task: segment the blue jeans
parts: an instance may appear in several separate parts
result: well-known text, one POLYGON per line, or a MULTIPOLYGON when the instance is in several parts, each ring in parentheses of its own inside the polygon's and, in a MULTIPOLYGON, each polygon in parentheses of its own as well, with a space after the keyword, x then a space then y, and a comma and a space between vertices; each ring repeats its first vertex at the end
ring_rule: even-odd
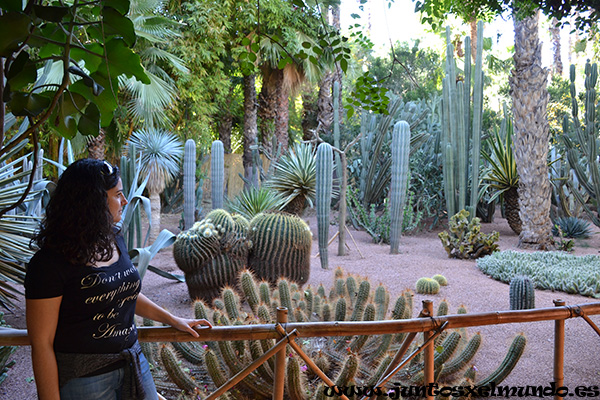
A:
MULTIPOLYGON (((60 389, 60 394, 61 400, 120 400, 125 372, 125 367, 100 375, 89 377, 76 378, 69 381, 60 389)), ((140 357, 142 377, 142 383, 146 395, 145 400, 158 400, 157 392, 149 367, 148 363, 143 354, 140 357)))

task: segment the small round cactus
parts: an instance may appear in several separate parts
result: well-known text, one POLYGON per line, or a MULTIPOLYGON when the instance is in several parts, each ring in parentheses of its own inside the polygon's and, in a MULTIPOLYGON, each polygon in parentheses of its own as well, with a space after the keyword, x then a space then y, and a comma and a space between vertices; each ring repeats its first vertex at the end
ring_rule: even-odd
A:
POLYGON ((440 284, 435 280, 431 278, 420 278, 416 283, 416 289, 417 293, 424 294, 437 294, 440 289, 440 284))
POLYGON ((440 286, 447 286, 448 284, 447 280, 443 275, 437 274, 433 276, 432 279, 436 280, 440 286))

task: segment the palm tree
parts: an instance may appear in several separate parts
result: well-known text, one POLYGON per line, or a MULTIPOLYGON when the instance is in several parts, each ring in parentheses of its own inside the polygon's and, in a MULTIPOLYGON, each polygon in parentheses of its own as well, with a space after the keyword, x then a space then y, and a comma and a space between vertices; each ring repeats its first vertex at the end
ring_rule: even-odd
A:
POLYGON ((150 239, 152 243, 157 238, 160 231, 160 218, 161 206, 160 195, 170 181, 175 177, 179 170, 181 158, 183 154, 183 146, 177 137, 172 133, 163 129, 150 128, 134 131, 130 139, 131 143, 135 144, 136 148, 141 154, 141 170, 142 178, 148 177, 147 187, 151 205, 151 224, 150 239))
POLYGON ((548 176, 547 156, 549 144, 549 126, 546 115, 548 101, 547 82, 547 71, 541 67, 541 46, 538 35, 538 25, 539 13, 523 18, 515 11, 514 16, 515 38, 515 66, 510 80, 513 102, 514 134, 514 155, 520 182, 518 193, 522 229, 519 240, 519 246, 524 248, 549 249, 553 247, 552 224, 550 217, 551 197, 551 186, 548 176))

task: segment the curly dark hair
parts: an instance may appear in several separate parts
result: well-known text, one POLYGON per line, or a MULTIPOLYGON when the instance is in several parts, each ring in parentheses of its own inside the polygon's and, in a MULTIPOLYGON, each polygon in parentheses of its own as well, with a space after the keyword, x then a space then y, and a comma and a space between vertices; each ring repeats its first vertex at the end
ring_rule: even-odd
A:
POLYGON ((113 255, 113 245, 115 234, 113 220, 107 201, 107 191, 115 187, 120 177, 118 168, 105 161, 90 159, 81 159, 71 164, 62 174, 47 206, 40 230, 33 239, 33 243, 39 248, 46 248, 61 254, 71 263, 77 265, 84 265, 98 261, 106 261, 111 259, 113 255))

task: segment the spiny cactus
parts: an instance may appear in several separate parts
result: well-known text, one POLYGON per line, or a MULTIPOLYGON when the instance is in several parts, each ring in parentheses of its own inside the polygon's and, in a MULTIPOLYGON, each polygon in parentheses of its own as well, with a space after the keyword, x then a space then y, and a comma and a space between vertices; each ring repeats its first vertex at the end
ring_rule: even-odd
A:
POLYGON ((226 211, 219 209, 209 213, 210 218, 205 219, 194 224, 192 228, 177 235, 173 250, 174 259, 179 268, 184 272, 189 293, 191 299, 202 299, 211 300, 219 295, 222 287, 235 284, 238 272, 247 266, 249 249, 251 244, 243 234, 239 234, 238 224, 226 211), (213 223, 212 217, 217 224, 213 223))
POLYGON ((519 275, 512 278, 509 286, 510 306, 510 310, 522 310, 535 308, 535 296, 534 285, 531 279, 526 276, 519 275))
POLYGON ((310 270, 310 254, 312 242, 312 234, 307 224, 297 216, 281 213, 261 213, 253 218, 250 224, 249 238, 252 243, 252 250, 249 255, 249 266, 259 279, 265 279, 274 283, 281 277, 285 277, 301 285, 308 281, 310 270))
POLYGON ((440 291, 440 286, 438 282, 431 278, 424 278, 419 279, 416 283, 416 289, 417 293, 424 294, 436 294, 440 291))
POLYGON ((184 226, 186 230, 191 228, 195 221, 196 201, 196 179, 195 181, 196 173, 196 142, 192 139, 188 139, 185 144, 183 168, 183 185, 184 197, 183 201, 184 209, 184 226))
MULTIPOLYGON (((335 319, 342 321, 354 319, 360 321, 373 321, 379 312, 388 317, 387 299, 390 295, 382 284, 372 291, 368 279, 352 276, 358 285, 357 296, 362 297, 352 303, 346 290, 340 291, 332 290, 334 297, 331 304, 324 295, 325 289, 314 289, 309 286, 303 290, 286 279, 281 279, 273 289, 265 282, 259 283, 253 275, 245 271, 240 277, 255 295, 243 294, 246 299, 258 296, 260 302, 255 311, 244 303, 232 302, 239 308, 238 313, 249 323, 273 323, 275 311, 270 307, 274 303, 286 303, 290 311, 288 315, 290 321, 324 321, 329 319, 325 314, 336 314, 335 319), (314 313, 316 298, 321 299, 323 313, 314 313), (308 313, 312 302, 313 312, 308 313)), ((324 372, 339 386, 355 385, 359 386, 374 385, 389 365, 393 355, 401 346, 401 341, 394 340, 397 335, 363 335, 341 339, 335 337, 311 338, 296 341, 324 372)), ((210 376, 217 387, 273 346, 274 339, 227 342, 219 342, 215 349, 209 346, 204 352, 204 363, 190 370, 193 375, 210 376)), ((481 334, 469 336, 465 327, 457 330, 449 330, 436 344, 437 351, 434 357, 435 379, 441 383, 455 384, 465 379, 461 374, 470 364, 481 343, 481 334)), ((292 354, 287 360, 287 398, 313 400, 323 398, 325 387, 318 384, 313 372, 307 371, 291 349, 287 349, 285 354, 292 354)), ((235 399, 258 398, 269 398, 273 384, 274 361, 272 359, 255 371, 229 394, 235 399)), ((520 356, 524 342, 517 337, 501 367, 481 383, 488 384, 493 381, 497 384, 506 377, 520 356)), ((424 381, 422 357, 418 357, 394 376, 394 380, 402 385, 422 385, 424 381)), ((211 316, 217 326, 231 323, 225 314, 231 293, 223 290, 224 297, 219 299, 224 310, 208 309, 205 303, 197 302, 194 307, 203 315, 211 316)), ((412 317, 412 292, 406 291, 399 296, 389 317, 396 319, 412 317)), ((409 348, 409 353, 424 342, 421 334, 409 348)), ((443 315, 447 313, 448 305, 444 300, 439 307, 438 314, 443 315)), ((339 274, 338 280, 347 282, 349 278, 339 274)))
POLYGON ((390 254, 398 254, 399 250, 399 243, 402 231, 402 225, 406 195, 408 188, 410 137, 411 136, 409 124, 405 121, 400 121, 394 125, 392 137, 392 154, 391 175, 390 198, 390 216, 391 220, 390 239, 390 254))
POLYGON ((333 156, 332 147, 328 143, 324 142, 317 147, 316 158, 316 198, 317 220, 318 232, 319 252, 322 269, 328 269, 328 257, 329 225, 329 214, 331 205, 332 191, 333 156))
POLYGON ((211 189, 212 209, 218 209, 223 208, 224 196, 224 149, 223 144, 219 139, 212 142, 211 153, 211 189))
POLYGON ((447 280, 443 275, 437 274, 433 276, 432 279, 436 280, 440 286, 447 286, 448 284, 447 280))

